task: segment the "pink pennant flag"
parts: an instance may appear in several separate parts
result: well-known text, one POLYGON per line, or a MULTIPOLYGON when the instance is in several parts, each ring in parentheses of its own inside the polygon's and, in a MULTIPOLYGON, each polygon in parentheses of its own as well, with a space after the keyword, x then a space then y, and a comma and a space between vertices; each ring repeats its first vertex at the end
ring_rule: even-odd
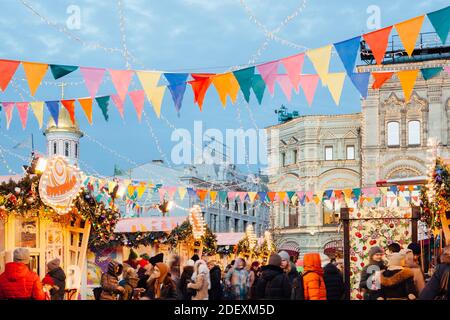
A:
POLYGON ((306 193, 307 201, 309 202, 313 200, 314 192, 312 191, 307 191, 306 193))
POLYGON ((121 100, 119 96, 116 94, 112 95, 111 96, 111 97, 118 110, 120 114, 122 119, 124 119, 124 102, 126 101, 121 100))
POLYGON ((240 198, 241 202, 244 202, 245 200, 245 198, 247 194, 246 192, 237 192, 238 197, 240 198))
POLYGON ((14 106, 14 102, 2 102, 2 105, 5 111, 6 118, 7 122, 7 129, 9 129, 12 118, 13 110, 14 106))
POLYGON ((285 68, 292 85, 293 86, 295 91, 298 93, 299 89, 299 85, 300 75, 303 67, 305 55, 306 54, 303 53, 282 59, 281 61, 285 68))
POLYGON ((133 103, 134 107, 135 107, 139 122, 141 121, 142 113, 144 105, 145 98, 145 94, 144 90, 139 90, 137 91, 133 91, 128 93, 133 103))
POLYGON ((168 187, 166 188, 169 198, 169 199, 173 199, 174 195, 178 188, 176 187, 168 187))
POLYGON ((376 196, 378 195, 378 187, 372 187, 371 190, 371 195, 376 196))
POLYGON ((288 101, 291 101, 292 91, 292 85, 291 81, 288 76, 289 75, 284 74, 280 74, 279 76, 278 74, 277 80, 280 86, 288 101))
POLYGON ((302 88, 309 106, 311 106, 315 93, 319 80, 319 76, 316 74, 309 74, 307 75, 305 74, 300 76, 300 84, 302 88))
POLYGON ((237 193, 235 192, 228 192, 228 199, 230 200, 234 200, 236 197, 237 193))
POLYGON ((444 69, 450 76, 450 66, 445 66, 444 69))
POLYGON ((305 193, 304 191, 299 191, 296 193, 299 200, 302 198, 305 193))
POLYGON ((105 69, 96 68, 80 67, 80 71, 83 77, 91 98, 95 97, 97 93, 105 72, 105 69))
POLYGON ((277 76, 277 71, 279 62, 278 60, 276 61, 270 62, 260 65, 257 66, 258 71, 266 84, 267 87, 269 91, 272 96, 274 95, 275 83, 277 76))
POLYGON ((362 188, 361 190, 363 195, 369 195, 370 188, 365 187, 367 188, 362 188))
POLYGON ((125 102, 126 95, 130 82, 131 82, 134 71, 130 70, 113 70, 109 69, 110 76, 115 88, 116 88, 117 93, 123 102, 124 100, 125 102))
POLYGON ((166 192, 166 188, 164 187, 162 187, 158 189, 159 194, 160 198, 160 202, 162 203, 164 199, 166 192))
POLYGON ((19 113, 20 119, 22 124, 22 128, 25 129, 27 121, 28 113, 28 109, 29 103, 27 102, 17 102, 16 105, 17 108, 19 113))

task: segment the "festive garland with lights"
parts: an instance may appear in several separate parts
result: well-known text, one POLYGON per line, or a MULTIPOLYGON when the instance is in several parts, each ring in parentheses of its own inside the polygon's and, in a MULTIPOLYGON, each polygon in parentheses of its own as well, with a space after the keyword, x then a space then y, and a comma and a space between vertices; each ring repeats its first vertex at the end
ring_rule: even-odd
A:
MULTIPOLYGON (((173 229, 170 234, 169 234, 165 243, 171 245, 169 246, 175 247, 181 242, 194 241, 193 236, 192 226, 189 221, 185 221, 180 225, 173 229)), ((209 255, 214 255, 217 250, 217 240, 216 235, 212 232, 208 226, 206 226, 205 234, 202 236, 201 240, 203 244, 203 253, 209 255)), ((198 246, 201 244, 197 242, 198 246)))

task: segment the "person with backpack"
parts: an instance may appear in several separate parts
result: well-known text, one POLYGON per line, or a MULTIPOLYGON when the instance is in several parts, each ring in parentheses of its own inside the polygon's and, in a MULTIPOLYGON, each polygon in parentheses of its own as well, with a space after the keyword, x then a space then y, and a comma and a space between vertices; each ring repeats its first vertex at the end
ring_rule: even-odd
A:
POLYGON ((49 291, 51 300, 64 300, 64 296, 66 283, 66 276, 63 269, 60 266, 60 259, 56 258, 47 263, 47 267, 48 271, 46 275, 42 281, 43 285, 49 285, 50 287, 49 291))
POLYGON ((433 274, 423 290, 421 292, 419 296, 419 300, 449 300, 450 295, 449 292, 450 257, 450 245, 447 245, 443 250, 442 254, 440 258, 441 262, 436 268, 433 274))
POLYGON ((324 272, 321 266, 321 259, 319 253, 308 253, 304 255, 304 272, 303 276, 304 296, 304 300, 325 300, 327 299, 325 283, 323 276, 324 272))
POLYGON ((327 297, 327 300, 342 300, 345 292, 345 288, 342 274, 338 268, 337 268, 336 264, 330 261, 331 262, 325 263, 323 268, 324 272, 323 278, 324 278, 327 297))
POLYGON ((277 254, 272 254, 269 259, 269 263, 261 268, 262 273, 255 283, 254 298, 257 299, 283 300, 287 300, 291 299, 292 291, 292 287, 289 279, 287 275, 281 267, 282 258, 277 254))

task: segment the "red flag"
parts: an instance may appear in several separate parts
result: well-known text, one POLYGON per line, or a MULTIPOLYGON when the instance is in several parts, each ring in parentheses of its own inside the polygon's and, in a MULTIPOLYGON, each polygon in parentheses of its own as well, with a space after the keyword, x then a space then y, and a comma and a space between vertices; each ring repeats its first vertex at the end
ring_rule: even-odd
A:
POLYGON ((215 74, 211 74, 206 73, 202 74, 191 74, 192 78, 195 80, 189 81, 189 83, 192 87, 192 89, 194 93, 194 103, 197 103, 200 109, 200 111, 202 111, 202 107, 205 95, 207 90, 212 82, 212 76, 216 75, 215 74))
POLYGON ((73 124, 75 124, 75 113, 74 115, 75 109, 75 104, 74 106, 75 100, 71 99, 73 100, 61 100, 62 105, 66 108, 69 113, 72 123, 73 124))
POLYGON ((3 60, 0 60, 0 87, 2 91, 5 91, 11 79, 15 73, 20 63, 20 61, 3 60))
POLYGON ((372 85, 372 89, 379 89, 385 82, 391 78, 394 73, 395 72, 372 72, 372 76, 373 76, 375 80, 372 85))
POLYGON ((274 192, 267 192, 267 196, 268 196, 271 202, 273 202, 276 194, 278 193, 274 192))
POLYGON ((367 42, 377 63, 377 64, 381 64, 383 60, 388 44, 389 36, 393 26, 391 26, 372 32, 363 35, 364 40, 367 42))

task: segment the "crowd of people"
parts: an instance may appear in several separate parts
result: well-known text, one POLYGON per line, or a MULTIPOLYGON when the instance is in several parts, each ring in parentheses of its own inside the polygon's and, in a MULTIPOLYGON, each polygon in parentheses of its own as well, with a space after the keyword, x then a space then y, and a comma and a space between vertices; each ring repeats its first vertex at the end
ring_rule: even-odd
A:
MULTIPOLYGON (((292 258, 285 250, 270 256, 266 265, 260 265, 259 261, 250 262, 238 257, 222 269, 218 262, 195 254, 184 266, 180 266, 180 257, 172 255, 166 265, 163 253, 151 257, 147 254, 138 255, 131 249, 128 259, 120 263, 114 260, 110 261, 107 270, 101 277, 101 286, 94 289, 95 299, 103 300, 264 300, 344 300, 345 290, 342 266, 333 259, 323 262, 319 253, 306 253, 303 257, 303 267, 297 267, 292 258)), ((423 300, 448 299, 448 279, 450 271, 450 246, 444 247, 439 263, 430 278, 425 281, 421 259, 420 246, 413 243, 403 250, 398 243, 392 243, 385 250, 380 247, 372 247, 369 251, 369 263, 362 269, 359 286, 364 300, 423 300)), ((64 300, 65 275, 58 258, 47 263, 47 275, 41 281, 38 275, 29 269, 30 257, 29 249, 17 248, 13 254, 13 261, 5 264, 5 270, 0 276, 0 299, 64 300)))

